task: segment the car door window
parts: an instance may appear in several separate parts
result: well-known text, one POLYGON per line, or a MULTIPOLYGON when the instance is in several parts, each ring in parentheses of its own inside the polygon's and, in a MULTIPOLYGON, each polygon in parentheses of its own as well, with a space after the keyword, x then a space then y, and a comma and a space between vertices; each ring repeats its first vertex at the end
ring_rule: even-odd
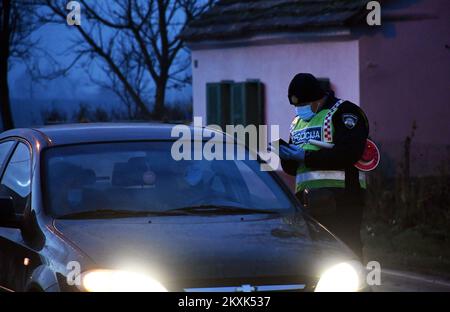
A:
POLYGON ((3 196, 10 196, 14 199, 15 205, 16 213, 23 213, 31 192, 31 161, 30 152, 27 146, 23 143, 19 143, 16 148, 7 166, 0 185, 0 194, 3 196))
POLYGON ((1 143, 0 144, 0 169, 4 163, 5 162, 10 150, 12 150, 11 149, 15 142, 13 141, 9 141, 1 143))

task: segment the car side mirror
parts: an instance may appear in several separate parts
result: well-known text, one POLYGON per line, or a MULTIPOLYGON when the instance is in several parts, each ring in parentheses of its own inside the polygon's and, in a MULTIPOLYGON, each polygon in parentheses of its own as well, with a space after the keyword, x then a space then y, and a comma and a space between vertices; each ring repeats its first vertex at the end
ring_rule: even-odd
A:
POLYGON ((20 228, 21 226, 21 218, 15 212, 14 201, 12 197, 8 196, 0 196, 0 227, 16 228, 20 228))

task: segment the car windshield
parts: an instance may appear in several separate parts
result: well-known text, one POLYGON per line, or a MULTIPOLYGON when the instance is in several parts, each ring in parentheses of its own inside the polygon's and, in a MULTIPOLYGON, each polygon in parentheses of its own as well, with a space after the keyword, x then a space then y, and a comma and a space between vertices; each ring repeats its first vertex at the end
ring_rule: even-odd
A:
POLYGON ((103 212, 112 217, 126 216, 126 212, 139 216, 146 212, 152 213, 185 212, 193 213, 201 210, 212 213, 216 208, 221 214, 229 210, 234 212, 261 213, 286 212, 293 209, 293 204, 281 187, 268 172, 261 171, 259 161, 249 159, 248 152, 244 160, 175 160, 171 155, 172 142, 157 142, 104 143, 54 147, 44 153, 46 183, 45 194, 47 208, 50 214, 56 218, 79 215, 89 216, 90 212, 103 212))

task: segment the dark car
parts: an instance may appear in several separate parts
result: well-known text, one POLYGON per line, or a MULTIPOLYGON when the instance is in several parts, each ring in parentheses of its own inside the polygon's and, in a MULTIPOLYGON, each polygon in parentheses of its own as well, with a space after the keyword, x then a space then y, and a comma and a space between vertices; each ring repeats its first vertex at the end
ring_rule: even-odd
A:
MULTIPOLYGON (((312 291, 355 291, 365 288, 364 271, 356 256, 341 242, 308 215, 275 173, 260 170, 261 159, 248 157, 242 160, 175 160, 170 153, 177 138, 172 137, 172 125, 128 124, 92 125, 84 124, 13 130, 0 134, 0 289, 10 291, 312 291)), ((199 145, 193 144, 192 150, 204 147, 203 138, 199 145)), ((194 133, 204 129, 189 128, 194 133)))

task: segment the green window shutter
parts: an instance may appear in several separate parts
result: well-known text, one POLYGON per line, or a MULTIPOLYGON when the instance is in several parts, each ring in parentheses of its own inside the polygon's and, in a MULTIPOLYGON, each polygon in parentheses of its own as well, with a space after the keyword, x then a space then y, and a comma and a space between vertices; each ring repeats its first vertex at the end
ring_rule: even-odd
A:
POLYGON ((211 125, 212 124, 220 124, 222 120, 221 121, 222 110, 220 106, 220 83, 207 83, 206 87, 207 117, 207 124, 211 125))
POLYGON ((254 80, 249 80, 245 82, 235 83, 231 81, 225 81, 218 83, 208 83, 206 87, 207 107, 207 122, 209 125, 214 124, 220 125, 224 130, 226 125, 242 125, 246 126, 252 124, 257 126, 265 123, 264 100, 264 86, 260 81, 254 80))
POLYGON ((263 124, 264 124, 264 87, 262 83, 258 81, 246 81, 248 82, 234 83, 231 88, 231 98, 230 119, 230 123, 235 125, 240 124, 246 126, 252 124, 257 126, 263 124))
POLYGON ((246 125, 253 124, 257 126, 264 124, 264 88, 263 84, 259 81, 248 81, 245 83, 246 101, 246 125))
POLYGON ((231 89, 233 82, 231 81, 224 81, 220 83, 221 87, 221 94, 220 101, 221 99, 222 119, 222 123, 220 124, 223 129, 225 129, 225 125, 230 124, 230 117, 231 95, 231 89))
POLYGON ((232 82, 226 81, 219 83, 208 83, 206 88, 207 92, 207 124, 210 125, 214 124, 219 125, 224 128, 226 124, 229 124, 230 108, 230 95, 232 82))
POLYGON ((239 124, 245 124, 246 117, 245 98, 245 83, 234 83, 231 87, 231 95, 230 118, 230 124, 236 125, 239 124))

